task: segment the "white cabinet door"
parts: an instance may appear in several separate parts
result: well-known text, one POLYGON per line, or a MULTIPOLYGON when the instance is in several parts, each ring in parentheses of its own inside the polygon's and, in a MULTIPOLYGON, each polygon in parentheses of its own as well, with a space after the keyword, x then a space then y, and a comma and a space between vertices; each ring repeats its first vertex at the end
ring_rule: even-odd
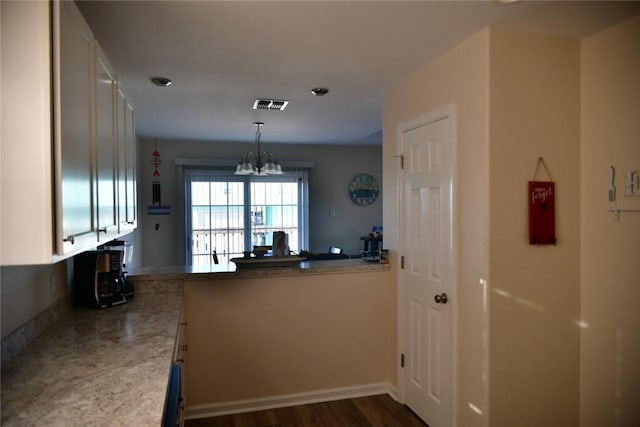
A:
POLYGON ((94 203, 95 192, 93 176, 92 137, 91 117, 93 89, 93 35, 73 2, 54 2, 54 136, 56 183, 56 238, 58 255, 66 255, 88 248, 97 243, 96 223, 94 203))
POLYGON ((135 164, 136 143, 135 128, 135 111, 132 105, 127 98, 123 88, 120 85, 117 92, 117 108, 118 170, 118 201, 119 225, 121 234, 127 233, 135 229, 137 221, 136 171, 135 164))
POLYGON ((116 95, 117 133, 117 150, 118 176, 117 180, 118 192, 118 212, 119 230, 122 234, 127 231, 126 212, 126 144, 125 115, 126 97, 119 85, 116 95))
POLYGON ((99 45, 95 42, 95 128, 96 200, 97 218, 98 240, 102 242, 112 240, 118 236, 118 216, 116 201, 116 143, 117 139, 116 130, 116 109, 115 100, 116 78, 113 70, 99 45))
POLYGON ((52 208, 51 116, 51 25, 50 11, 48 2, 0 1, 0 24, 1 56, 0 84, 1 88, 0 185, 0 266, 50 263, 52 259, 54 239, 52 208))
POLYGON ((135 229, 137 222, 137 205, 136 182, 136 145, 135 122, 135 111, 131 103, 127 101, 126 108, 126 131, 126 169, 127 211, 126 221, 128 225, 135 229))

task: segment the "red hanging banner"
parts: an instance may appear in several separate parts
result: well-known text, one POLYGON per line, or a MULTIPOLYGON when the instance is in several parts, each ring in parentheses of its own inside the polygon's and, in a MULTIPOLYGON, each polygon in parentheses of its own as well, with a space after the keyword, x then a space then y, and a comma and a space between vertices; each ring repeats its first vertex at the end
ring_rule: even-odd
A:
POLYGON ((529 243, 533 245, 543 245, 556 244, 557 240, 555 230, 555 189, 554 182, 534 181, 528 181, 529 215, 529 243))
POLYGON ((534 174, 533 180, 528 182, 528 200, 529 222, 529 243, 532 245, 555 245, 557 241, 555 230, 555 186, 550 174, 542 157, 539 157, 534 174), (541 163, 550 181, 537 181, 536 178, 541 163))

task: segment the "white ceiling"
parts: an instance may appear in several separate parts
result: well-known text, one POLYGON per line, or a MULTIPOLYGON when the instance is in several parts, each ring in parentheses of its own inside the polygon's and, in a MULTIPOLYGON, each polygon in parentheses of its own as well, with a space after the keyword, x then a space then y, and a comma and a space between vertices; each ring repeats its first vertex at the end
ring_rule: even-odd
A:
POLYGON ((582 38, 640 12, 640 2, 584 1, 520 2, 509 4, 493 1, 320 1, 97 1, 77 2, 82 12, 127 89, 136 107, 138 135, 143 138, 166 138, 220 141, 252 141, 255 130, 254 120, 265 121, 262 131, 263 141, 301 143, 381 144, 383 90, 482 28, 494 25, 582 38), (252 110, 253 100, 261 97, 291 100, 283 112, 252 110), (149 82, 154 75, 171 78, 175 84, 167 88, 158 88, 149 82), (329 95, 315 98, 309 90, 318 86, 330 88, 329 95))

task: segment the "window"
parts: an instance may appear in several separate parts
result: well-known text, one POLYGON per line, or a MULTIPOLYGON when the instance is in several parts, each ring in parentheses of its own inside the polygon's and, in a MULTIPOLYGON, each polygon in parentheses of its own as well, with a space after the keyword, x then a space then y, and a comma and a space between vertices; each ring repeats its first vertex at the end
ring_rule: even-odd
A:
POLYGON ((243 251, 251 251, 254 245, 272 245, 273 231, 284 231, 288 236, 288 244, 291 251, 297 252, 308 246, 307 171, 286 172, 279 176, 237 176, 226 170, 208 169, 186 169, 185 174, 185 210, 187 245, 187 263, 191 265, 204 265, 213 263, 214 253, 220 263, 228 263, 232 257, 243 257, 243 251))

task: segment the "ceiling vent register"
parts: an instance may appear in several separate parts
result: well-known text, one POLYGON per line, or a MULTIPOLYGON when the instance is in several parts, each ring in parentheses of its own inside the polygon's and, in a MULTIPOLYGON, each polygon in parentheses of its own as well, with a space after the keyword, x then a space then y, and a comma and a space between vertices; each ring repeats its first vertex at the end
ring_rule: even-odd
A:
POLYGON ((256 99, 253 105, 253 109, 260 110, 268 110, 283 111, 286 107, 290 101, 284 100, 262 99, 256 99))

